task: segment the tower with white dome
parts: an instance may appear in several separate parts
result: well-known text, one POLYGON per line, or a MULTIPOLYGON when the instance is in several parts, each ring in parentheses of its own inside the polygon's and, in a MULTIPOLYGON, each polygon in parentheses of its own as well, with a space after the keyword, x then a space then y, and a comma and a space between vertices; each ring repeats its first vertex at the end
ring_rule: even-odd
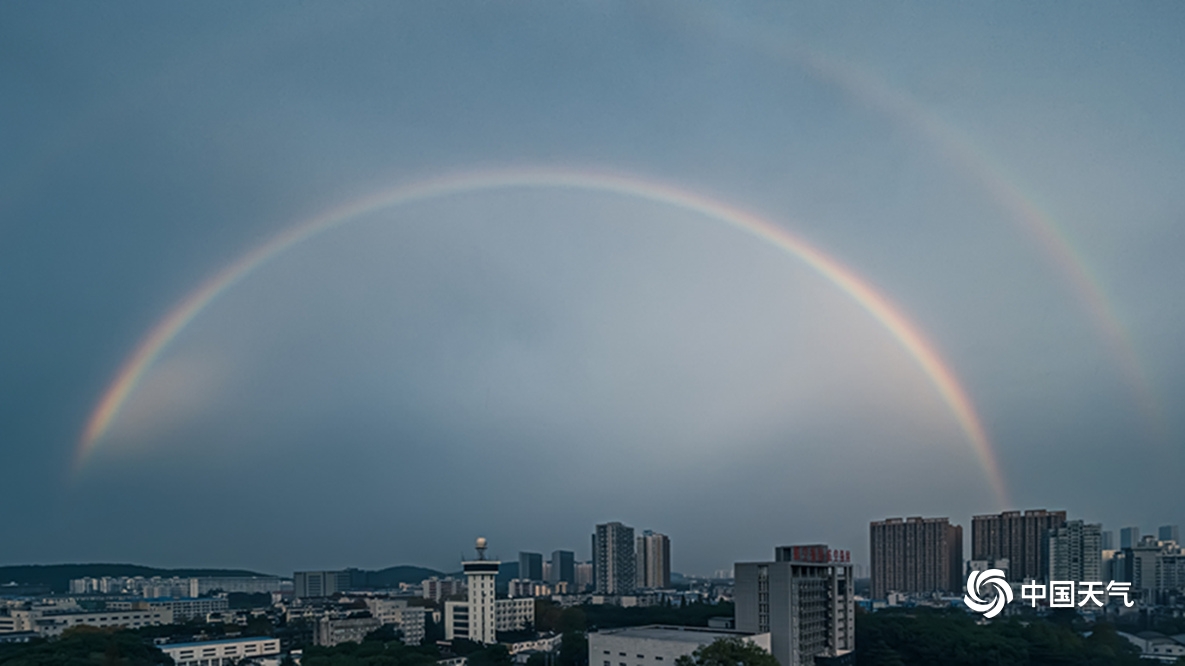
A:
POLYGON ((485 556, 488 541, 483 537, 479 537, 476 542, 477 559, 463 562, 463 570, 467 578, 468 590, 467 636, 470 640, 484 644, 493 644, 496 640, 495 584, 500 565, 499 561, 487 560, 485 556))

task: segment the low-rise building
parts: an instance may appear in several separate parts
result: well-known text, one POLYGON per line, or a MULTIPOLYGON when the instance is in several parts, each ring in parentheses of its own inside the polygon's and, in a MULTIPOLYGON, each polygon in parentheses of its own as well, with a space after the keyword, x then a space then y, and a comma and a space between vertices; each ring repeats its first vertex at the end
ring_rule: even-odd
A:
POLYGON ((261 637, 251 637, 211 641, 159 645, 158 648, 173 659, 175 666, 230 666, 249 659, 280 654, 280 642, 279 638, 261 637))
POLYGON ((681 656, 689 656, 699 647, 708 645, 721 638, 738 638, 770 651, 770 633, 759 634, 710 628, 651 625, 592 632, 588 634, 589 666, 674 666, 674 662, 681 656))
POLYGON ((77 626, 108 627, 123 627, 134 629, 145 627, 173 624, 174 618, 170 608, 156 608, 129 610, 111 610, 92 612, 34 612, 31 616, 33 631, 44 637, 60 636, 66 629, 77 626))
POLYGON ((382 625, 392 625, 397 627, 400 631, 403 643, 407 645, 418 645, 424 640, 427 609, 423 607, 409 606, 407 599, 395 599, 376 597, 369 597, 364 600, 373 617, 377 618, 382 625))
POLYGON ((335 618, 326 616, 319 619, 316 625, 314 633, 314 641, 316 645, 329 647, 348 642, 361 642, 366 636, 380 627, 382 623, 374 616, 335 618))

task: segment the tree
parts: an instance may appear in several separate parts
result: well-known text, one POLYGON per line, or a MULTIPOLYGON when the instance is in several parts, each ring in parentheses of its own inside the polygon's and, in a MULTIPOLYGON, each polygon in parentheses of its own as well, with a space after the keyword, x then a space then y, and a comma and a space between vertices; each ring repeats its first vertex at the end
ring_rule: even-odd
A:
POLYGON ((697 648, 692 655, 679 657, 675 666, 779 666, 778 661, 768 652, 756 644, 733 637, 719 639, 709 644, 697 648))

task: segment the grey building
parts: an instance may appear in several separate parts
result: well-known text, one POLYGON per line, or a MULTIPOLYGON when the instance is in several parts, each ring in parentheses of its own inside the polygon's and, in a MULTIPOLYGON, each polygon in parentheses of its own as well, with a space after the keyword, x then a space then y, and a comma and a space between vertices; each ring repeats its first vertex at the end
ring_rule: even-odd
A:
POLYGON ((1101 550, 1115 550, 1114 531, 1106 530, 1100 533, 1100 540, 1101 550))
POLYGON ((533 581, 543 581, 543 559, 541 553, 519 552, 519 569, 518 578, 533 581))
POLYGON ((873 598, 884 599, 889 592, 918 593, 943 592, 953 593, 961 591, 963 586, 963 534, 961 526, 950 524, 948 518, 932 518, 912 517, 907 519, 891 518, 870 523, 871 569, 871 592, 873 598))
POLYGON ((636 540, 636 586, 643 589, 664 589, 670 587, 670 539, 665 535, 646 530, 636 540))
POLYGON ((1158 528, 1158 539, 1161 541, 1172 541, 1180 545, 1181 544, 1180 535, 1180 529, 1178 525, 1165 525, 1158 528))
POLYGON ((618 522, 597 525, 593 540, 594 586, 596 593, 607 595, 630 595, 636 590, 636 562, 634 529, 618 522))
POLYGON ((351 584, 351 575, 349 571, 309 571, 301 572, 294 572, 294 596, 298 598, 310 598, 329 597, 341 592, 349 591, 351 584))
POLYGON ((826 545, 779 546, 772 562, 735 563, 735 626, 738 631, 770 634, 770 650, 781 666, 814 666, 816 659, 841 658, 855 649, 855 615, 852 570, 849 552, 830 550, 826 545))
POLYGON ((1050 531, 1048 548, 1049 554, 1049 564, 1048 581, 1102 581, 1101 524, 1086 524, 1081 520, 1070 520, 1063 525, 1050 531))
POLYGON ((576 582, 575 561, 573 551, 556 550, 551 553, 551 561, 550 574, 548 582, 551 583, 566 582, 574 586, 576 582))
POLYGON ((1018 582, 1033 580, 1043 580, 1048 573, 1048 532, 1065 524, 1067 512, 1039 510, 1009 511, 998 514, 974 516, 972 520, 972 560, 993 560, 1008 559, 1010 565, 1008 576, 1011 581, 1018 582))
POLYGON ((1132 548, 1138 545, 1141 540, 1140 528, 1137 526, 1121 527, 1120 534, 1120 549, 1132 548))

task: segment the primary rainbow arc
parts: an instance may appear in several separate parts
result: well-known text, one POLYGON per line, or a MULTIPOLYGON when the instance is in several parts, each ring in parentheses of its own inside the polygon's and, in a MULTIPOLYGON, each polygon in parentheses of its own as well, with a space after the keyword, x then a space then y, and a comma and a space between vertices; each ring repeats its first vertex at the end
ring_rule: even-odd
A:
POLYGON ((886 298, 857 274, 780 226, 738 208, 669 185, 613 174, 558 169, 519 169, 451 175, 397 187, 330 210, 276 236, 218 272, 178 303, 146 336, 122 366, 93 411, 82 434, 76 458, 76 468, 96 448, 143 377, 170 342, 213 300, 265 263, 298 244, 372 211, 413 202, 470 192, 518 187, 567 188, 631 196, 692 211, 742 230, 798 258, 855 300, 862 308, 874 317, 914 360, 950 410, 968 440, 1001 507, 1008 505, 1006 488, 993 449, 977 412, 953 371, 919 329, 886 298))

